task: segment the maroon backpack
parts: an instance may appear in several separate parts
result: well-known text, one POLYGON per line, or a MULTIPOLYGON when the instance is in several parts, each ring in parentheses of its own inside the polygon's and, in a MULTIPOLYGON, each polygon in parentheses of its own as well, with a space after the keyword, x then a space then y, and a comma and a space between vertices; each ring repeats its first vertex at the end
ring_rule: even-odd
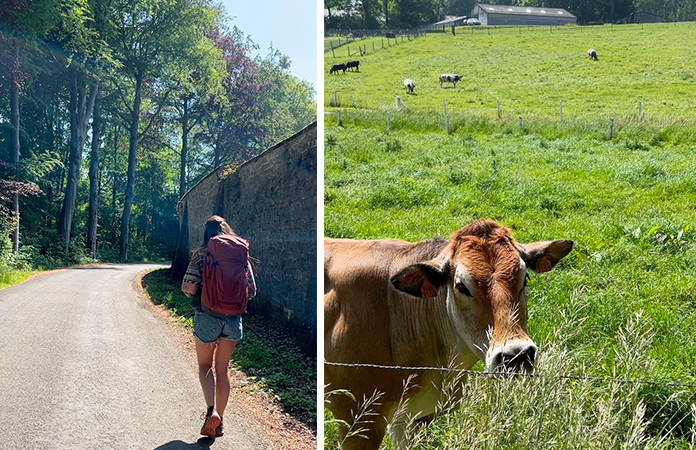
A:
POLYGON ((201 298, 203 304, 212 311, 227 315, 238 315, 246 312, 248 296, 249 262, 249 245, 247 241, 237 236, 231 235, 216 235, 209 240, 203 266, 203 276, 201 298))

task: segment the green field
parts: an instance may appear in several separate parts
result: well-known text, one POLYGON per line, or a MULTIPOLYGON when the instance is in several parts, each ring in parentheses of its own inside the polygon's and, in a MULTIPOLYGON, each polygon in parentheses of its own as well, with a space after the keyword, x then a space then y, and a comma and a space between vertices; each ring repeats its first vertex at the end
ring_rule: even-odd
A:
MULTIPOLYGON (((696 24, 635 26, 540 29, 476 29, 474 34, 434 34, 361 57, 361 72, 326 77, 325 100, 336 90, 342 103, 353 91, 355 108, 341 106, 342 126, 336 126, 336 115, 325 116, 325 234, 332 237, 426 239, 446 235, 477 218, 491 218, 510 228, 520 242, 564 238, 576 240, 575 250, 551 273, 531 276, 529 293, 530 333, 541 353, 537 379, 508 383, 473 377, 466 386, 467 395, 460 408, 448 409, 429 427, 413 429, 410 449, 460 448, 527 449, 546 448, 696 448, 696 229, 696 106, 692 65, 696 24), (457 87, 440 90, 437 77, 440 72, 460 72, 465 78, 457 87), (407 97, 400 86, 402 77, 415 79, 417 95, 407 97), (566 375, 610 377, 633 383, 565 379, 566 375), (446 98, 451 120, 450 135, 445 134, 441 99, 446 98), (607 118, 617 117, 613 140, 607 140, 607 118), (394 109, 394 97, 400 94, 409 109, 397 113, 394 109), (600 62, 589 61, 584 53, 590 46, 598 50, 600 62), (558 99, 564 100, 564 123, 558 121, 558 99), (644 121, 636 119, 638 100, 644 102, 644 121), (503 121, 496 118, 495 99, 503 104, 503 121), (391 111, 391 131, 386 131, 385 111, 391 111), (688 385, 645 384, 640 381, 675 382, 688 385), (517 115, 525 116, 523 129, 518 128, 517 115)), ((336 424, 325 426, 325 449, 337 446, 336 424)), ((330 52, 324 57, 327 70, 334 61, 330 52)))
POLYGON ((678 23, 587 27, 477 28, 458 28, 456 36, 449 33, 434 33, 409 41, 381 49, 384 38, 370 38, 345 46, 325 54, 325 106, 329 105, 333 92, 337 93, 340 107, 351 107, 350 96, 352 92, 354 107, 375 110, 387 110, 395 108, 395 97, 400 96, 410 111, 443 112, 443 98, 449 112, 466 114, 470 116, 497 117, 496 101, 500 101, 503 117, 530 120, 538 118, 560 119, 559 102, 563 101, 564 119, 624 119, 638 116, 638 102, 643 102, 643 116, 655 120, 696 119, 696 113, 690 100, 696 95, 696 45, 696 23, 678 23), (361 61, 360 72, 328 76, 331 64, 348 60, 348 47, 355 58, 361 61), (441 90, 438 79, 441 73, 460 73, 464 78, 454 89, 450 84, 441 90), (404 78, 414 79, 416 95, 407 96, 402 84, 404 78), (597 50, 599 61, 590 61, 585 53, 589 47, 597 50), (367 54, 361 57, 355 55, 358 45, 365 46, 367 54))

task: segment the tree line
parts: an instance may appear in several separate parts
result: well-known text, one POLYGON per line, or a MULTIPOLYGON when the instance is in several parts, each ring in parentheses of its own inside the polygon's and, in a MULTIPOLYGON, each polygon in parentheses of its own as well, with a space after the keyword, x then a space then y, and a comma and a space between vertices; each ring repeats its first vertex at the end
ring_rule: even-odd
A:
POLYGON ((0 0, 0 247, 0 260, 47 267, 93 258, 124 261, 168 256, 174 249, 178 228, 175 203, 197 180, 222 163, 240 163, 317 119, 313 86, 290 75, 290 59, 272 46, 265 57, 251 56, 258 48, 238 27, 227 28, 225 11, 211 0, 0 0))
POLYGON ((509 0, 490 0, 479 2, 472 0, 325 0, 325 28, 358 29, 375 29, 384 28, 388 29, 411 28, 433 23, 442 20, 447 16, 469 16, 477 3, 520 6, 559 8, 566 9, 577 17, 579 25, 597 22, 614 23, 625 23, 631 14, 637 12, 647 12, 661 16, 669 21, 696 20, 696 1, 692 0, 509 0))

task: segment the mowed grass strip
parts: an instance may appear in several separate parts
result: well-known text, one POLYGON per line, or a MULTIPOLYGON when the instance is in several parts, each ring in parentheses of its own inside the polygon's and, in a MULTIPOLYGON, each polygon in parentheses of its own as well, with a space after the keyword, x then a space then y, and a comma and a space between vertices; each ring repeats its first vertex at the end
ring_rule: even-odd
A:
POLYGON ((434 33, 398 44, 381 49, 384 38, 369 38, 339 48, 325 53, 325 106, 329 106, 333 93, 337 92, 340 107, 376 110, 394 110, 396 96, 400 96, 409 110, 443 113, 443 98, 450 113, 497 118, 496 101, 500 100, 503 117, 512 118, 560 120, 559 102, 563 101, 564 120, 616 118, 622 120, 638 117, 638 102, 643 102, 643 117, 651 120, 696 119, 696 110, 691 99, 696 96, 696 69, 692 66, 696 56, 696 23, 683 23, 580 27, 505 27, 490 29, 458 27, 456 37, 449 33, 434 33), (359 71, 329 76, 332 64, 358 58, 361 62, 359 71), (438 79, 441 73, 460 73, 464 79, 454 88, 449 82, 441 90, 438 79), (416 83, 415 95, 407 95, 402 83, 408 77, 416 83), (586 53, 589 48, 596 49, 600 61, 589 60, 586 53), (367 49, 367 55, 356 55, 359 45, 367 49), (348 46, 353 56, 348 56, 348 46))
MULTIPOLYGON (((580 126, 566 128, 544 125, 521 132, 492 120, 481 119, 476 125, 449 136, 442 131, 380 130, 367 116, 346 128, 327 125, 325 133, 325 235, 360 239, 397 238, 414 241, 446 235, 477 218, 491 218, 510 228, 520 242, 565 238, 576 241, 575 249, 552 273, 533 275, 529 283, 530 334, 539 345, 541 356, 565 363, 543 366, 549 376, 585 375, 694 384, 696 380, 696 236, 696 168, 694 127, 653 128, 649 126, 626 128, 620 138, 611 141, 580 126)), ((476 381, 461 413, 441 419, 429 432, 419 434, 413 448, 470 448, 472 442, 491 442, 476 448, 525 448, 535 442, 545 442, 552 448, 570 448, 554 430, 572 430, 591 448, 602 440, 612 449, 636 433, 669 448, 687 448, 695 421, 690 406, 696 403, 695 388, 643 385, 623 389, 611 383, 577 385, 561 380, 535 383, 531 380, 518 388, 476 381), (532 424, 538 428, 519 439, 510 438, 519 423, 532 424), (521 398, 541 399, 546 394, 559 404, 554 408, 546 400, 538 409, 521 398), (605 417, 600 414, 616 414, 617 424, 605 417), (503 419, 490 430, 482 425, 503 419), (511 406, 499 406, 509 399, 511 406)), ((328 448, 336 444, 335 428, 328 427, 328 448)), ((425 121, 428 114, 412 113, 414 123, 425 121)))

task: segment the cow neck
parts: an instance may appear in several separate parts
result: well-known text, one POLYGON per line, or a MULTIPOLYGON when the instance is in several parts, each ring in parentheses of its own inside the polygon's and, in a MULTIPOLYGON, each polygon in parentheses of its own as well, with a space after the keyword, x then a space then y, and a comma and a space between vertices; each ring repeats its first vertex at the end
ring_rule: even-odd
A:
MULTIPOLYGON (((423 360, 427 360, 426 365, 448 365, 453 359, 452 349, 461 347, 456 330, 447 311, 447 301, 448 289, 441 289, 438 297, 429 299, 417 298, 390 288, 389 305, 391 341, 393 357, 398 364, 409 365, 413 361, 419 361, 418 365, 423 365, 423 360)), ((445 257, 448 253, 451 242, 443 239, 416 243, 404 253, 404 257, 392 268, 391 273, 415 263, 435 259, 439 256, 445 257)))

